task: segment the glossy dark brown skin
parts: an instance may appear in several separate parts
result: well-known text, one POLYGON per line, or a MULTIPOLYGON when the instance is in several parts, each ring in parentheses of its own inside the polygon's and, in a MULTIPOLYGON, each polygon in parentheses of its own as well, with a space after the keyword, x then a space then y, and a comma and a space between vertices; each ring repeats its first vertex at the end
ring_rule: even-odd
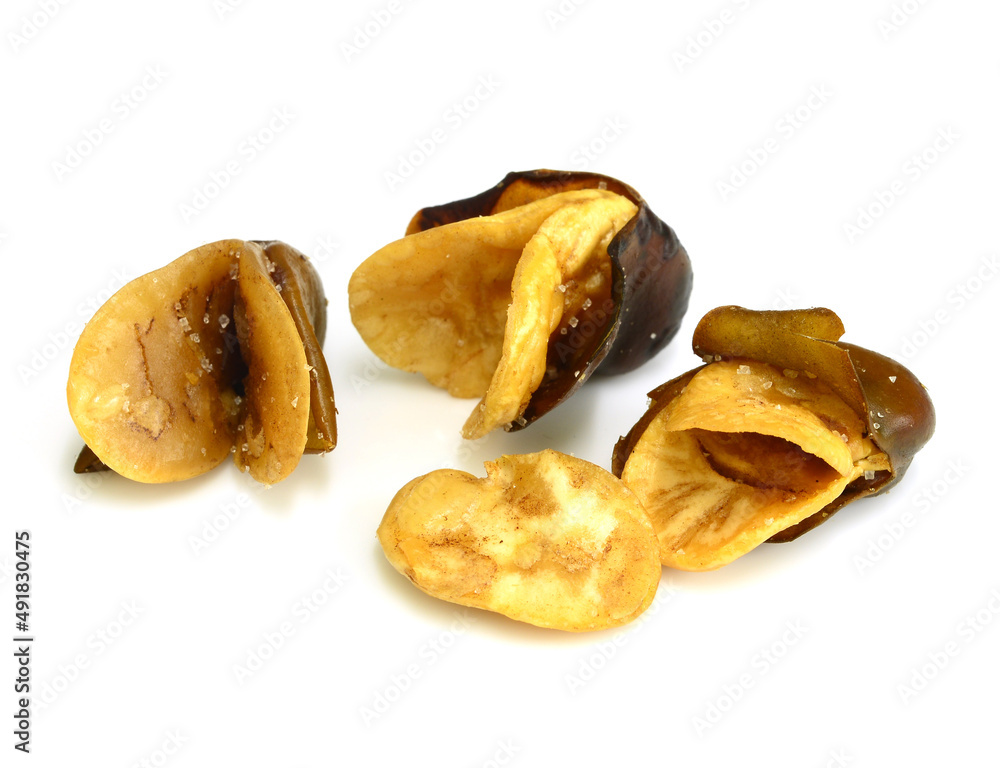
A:
POLYGON ((572 333, 550 338, 548 365, 559 372, 554 378, 546 377, 535 391, 520 420, 510 426, 511 431, 520 430, 570 396, 592 373, 619 374, 633 370, 655 356, 675 335, 686 311, 692 286, 692 272, 689 258, 672 229, 653 213, 644 199, 631 187, 611 177, 592 173, 539 170, 509 173, 499 184, 476 196, 420 210, 408 225, 406 235, 473 217, 491 215, 559 193, 583 189, 605 189, 628 198, 639 209, 607 246, 612 266, 610 300, 595 304, 578 315, 579 323, 572 333))
MULTIPOLYGON (((856 479, 836 500, 808 518, 772 537, 771 542, 789 542, 825 521, 850 502, 887 491, 901 479, 915 455, 932 436, 935 426, 935 412, 928 394, 914 374, 895 360, 858 346, 838 341, 844 330, 839 317, 828 309, 777 311, 757 311, 736 307, 720 307, 706 314, 694 332, 693 349, 701 358, 743 358, 768 363, 779 368, 813 372, 853 408, 867 423, 869 437, 889 457, 891 472, 879 471, 872 480, 856 479)), ((701 366, 650 391, 651 404, 639 421, 616 445, 612 459, 612 471, 620 477, 629 454, 654 418, 679 394, 701 366)))
MULTIPOLYGON (((275 268, 270 277, 275 286, 279 286, 282 298, 291 315, 302 342, 307 362, 314 370, 310 377, 310 419, 305 453, 322 453, 332 450, 337 443, 336 410, 331 376, 321 348, 325 337, 327 299, 319 276, 311 262, 298 250, 280 241, 251 241, 260 246, 275 268)), ((74 465, 74 472, 78 474, 105 471, 109 469, 88 446, 84 445, 74 465)), ((240 347, 246 341, 237 339, 235 330, 238 323, 234 323, 227 339, 237 356, 232 366, 236 378, 246 374, 246 366, 239 361, 240 347)), ((231 313, 234 317, 239 313, 235 307, 231 313)))

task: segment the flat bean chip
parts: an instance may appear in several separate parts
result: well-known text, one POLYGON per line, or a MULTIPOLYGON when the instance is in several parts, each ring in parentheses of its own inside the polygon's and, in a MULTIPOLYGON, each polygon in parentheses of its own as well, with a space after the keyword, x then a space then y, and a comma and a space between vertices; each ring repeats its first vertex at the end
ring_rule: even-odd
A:
POLYGON ((551 450, 533 454, 503 456, 494 462, 486 462, 487 477, 481 478, 453 469, 438 470, 412 480, 394 496, 378 529, 378 538, 390 563, 425 593, 458 604, 489 610, 538 626, 573 631, 597 630, 622 625, 636 618, 652 603, 661 573, 655 535, 639 501, 616 477, 594 464, 551 450))

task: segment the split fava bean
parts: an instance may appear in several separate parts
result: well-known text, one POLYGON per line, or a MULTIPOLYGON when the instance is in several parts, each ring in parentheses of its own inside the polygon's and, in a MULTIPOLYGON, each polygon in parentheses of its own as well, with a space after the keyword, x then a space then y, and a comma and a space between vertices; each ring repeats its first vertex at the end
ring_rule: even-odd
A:
POLYGON ((648 411, 615 448, 612 468, 644 503, 659 537, 661 562, 685 570, 708 570, 725 565, 763 542, 788 542, 823 522, 851 501, 884 492, 900 481, 915 454, 933 434, 935 419, 930 397, 912 372, 888 357, 838 340, 845 330, 839 318, 828 309, 757 312, 739 307, 721 307, 705 315, 695 331, 693 347, 706 363, 652 391, 648 411))
POLYGON ((70 413, 86 445, 76 465, 77 472, 109 468, 136 481, 155 483, 187 479, 208 471, 232 453, 236 465, 262 483, 272 484, 289 476, 304 452, 327 452, 336 445, 336 414, 331 381, 322 351, 327 303, 318 274, 305 255, 279 241, 223 240, 196 248, 166 266, 128 283, 100 308, 82 332, 71 360, 67 393, 70 413))
POLYGON ((566 399, 595 372, 624 373, 648 361, 674 336, 685 313, 691 288, 691 263, 673 231, 659 219, 634 189, 610 177, 596 174, 542 170, 509 174, 503 181, 480 195, 417 212, 405 237, 380 249, 357 268, 349 284, 351 319, 368 346, 390 366, 417 372, 455 396, 482 398, 462 429, 465 437, 474 440, 497 428, 522 429, 566 399))

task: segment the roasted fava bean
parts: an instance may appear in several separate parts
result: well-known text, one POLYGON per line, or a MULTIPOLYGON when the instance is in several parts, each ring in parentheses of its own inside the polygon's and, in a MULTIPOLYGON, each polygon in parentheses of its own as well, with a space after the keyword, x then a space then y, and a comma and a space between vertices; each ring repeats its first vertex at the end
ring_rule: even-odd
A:
POLYGON ((934 432, 934 410, 925 389, 908 369, 885 356, 838 340, 845 330, 838 316, 826 309, 762 312, 723 306, 705 315, 694 333, 694 348, 706 364, 654 389, 648 411, 614 449, 613 470, 643 501, 659 537, 661 562, 684 570, 709 570, 726 564, 765 541, 788 542, 819 524, 852 500, 886 491, 899 481, 916 453, 934 432))
POLYGON ((654 532, 638 500, 618 479, 597 465, 550 450, 534 454, 504 457, 486 464, 486 479, 452 469, 439 470, 410 481, 392 499, 378 530, 378 538, 390 563, 425 593, 459 604, 489 610, 538 626, 574 631, 603 629, 630 622, 650 605, 657 588, 661 571, 654 532))
POLYGON ((321 347, 325 332, 326 300, 318 274, 305 256, 281 242, 223 240, 197 248, 166 266, 128 283, 99 309, 82 333, 71 360, 67 393, 70 413, 86 445, 75 467, 78 472, 109 468, 130 479, 151 483, 188 479, 209 470, 233 453, 235 464, 261 482, 271 484, 287 477, 304 452, 326 452, 337 444, 332 385, 321 347))
POLYGON ((405 237, 380 249, 356 269, 349 286, 352 321, 369 347, 391 366, 422 373, 429 381, 456 396, 482 398, 463 428, 465 438, 475 439, 499 427, 512 431, 523 428, 567 398, 595 372, 624 373, 648 361, 675 335, 686 308, 691 288, 690 260, 671 229, 654 215, 637 191, 613 178, 589 173, 534 171, 509 174, 500 184, 475 197, 421 210, 413 217, 405 237))

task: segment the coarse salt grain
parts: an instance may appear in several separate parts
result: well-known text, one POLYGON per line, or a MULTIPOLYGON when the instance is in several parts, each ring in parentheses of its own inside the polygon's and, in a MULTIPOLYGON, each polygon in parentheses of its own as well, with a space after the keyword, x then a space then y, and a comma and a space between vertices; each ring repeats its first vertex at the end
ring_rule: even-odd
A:
POLYGON ((737 375, 748 375, 752 372, 748 365, 739 365, 737 371, 737 375))

